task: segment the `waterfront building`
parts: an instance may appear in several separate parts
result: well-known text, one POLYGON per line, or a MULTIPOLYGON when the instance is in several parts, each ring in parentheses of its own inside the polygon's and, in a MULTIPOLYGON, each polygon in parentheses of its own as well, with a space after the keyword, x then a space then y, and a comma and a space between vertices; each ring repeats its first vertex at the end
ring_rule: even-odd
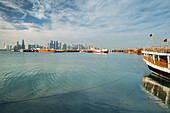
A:
POLYGON ((51 40, 50 45, 50 49, 53 49, 53 40, 51 40))
POLYGON ((21 49, 25 49, 24 38, 22 41, 21 49))
POLYGON ((4 49, 9 50, 13 49, 12 48, 12 44, 4 44, 4 49))
POLYGON ((63 43, 62 48, 64 50, 68 49, 67 48, 67 44, 63 43))
POLYGON ((53 49, 56 49, 55 43, 56 45, 55 40, 53 44, 53 49))
POLYGON ((77 50, 78 49, 78 45, 75 45, 74 49, 77 50))
POLYGON ((58 46, 58 41, 55 41, 55 49, 56 49, 60 48, 58 46))
POLYGON ((61 49, 61 42, 58 42, 58 49, 61 49))
POLYGON ((47 44, 47 49, 50 49, 50 43, 47 44))
POLYGON ((71 44, 71 49, 75 48, 74 47, 74 44, 71 44))
POLYGON ((84 45, 80 44, 80 49, 86 49, 84 45))
POLYGON ((70 50, 71 48, 70 44, 69 46, 68 44, 67 49, 70 50))
POLYGON ((82 44, 75 44, 77 45, 71 44, 71 49, 76 50, 82 49, 82 44))
POLYGON ((88 47, 86 43, 84 46, 84 49, 88 49, 88 47))
POLYGON ((90 45, 88 45, 88 49, 91 49, 90 45))
POLYGON ((19 47, 19 41, 17 41, 17 47, 19 47))
POLYGON ((22 50, 21 49, 21 44, 20 46, 19 42, 18 40, 16 46, 14 46, 14 51, 22 50))
POLYGON ((34 44, 29 44, 28 47, 29 50, 36 50, 34 49, 38 50, 43 49, 43 46, 38 44, 36 44, 32 43, 34 44))
POLYGON ((47 45, 44 45, 44 49, 48 49, 47 45))
POLYGON ((82 49, 81 48, 79 43, 78 46, 78 50, 82 49))

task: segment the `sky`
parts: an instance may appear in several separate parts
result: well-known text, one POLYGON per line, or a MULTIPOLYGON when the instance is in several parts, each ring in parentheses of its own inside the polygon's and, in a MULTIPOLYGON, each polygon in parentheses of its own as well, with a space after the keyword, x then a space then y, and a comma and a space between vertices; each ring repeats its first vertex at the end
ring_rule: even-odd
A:
POLYGON ((132 48, 142 47, 146 46, 150 39, 149 34, 154 33, 155 40, 161 39, 165 39, 170 37, 170 0, 0 0, 0 48, 2 48, 4 44, 16 44, 16 41, 24 39, 26 44, 33 43, 43 44, 47 44, 51 40, 58 40, 64 42, 68 44, 75 43, 94 45, 98 47, 113 49, 117 49, 132 48))

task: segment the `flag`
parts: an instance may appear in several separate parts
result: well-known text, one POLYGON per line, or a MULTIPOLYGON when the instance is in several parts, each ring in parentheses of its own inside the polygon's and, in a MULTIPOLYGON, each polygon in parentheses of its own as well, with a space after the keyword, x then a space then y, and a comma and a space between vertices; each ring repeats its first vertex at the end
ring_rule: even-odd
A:
POLYGON ((168 38, 164 40, 164 42, 168 42, 170 40, 168 38))
POLYGON ((153 35, 153 34, 154 33, 150 34, 150 37, 154 36, 153 35))

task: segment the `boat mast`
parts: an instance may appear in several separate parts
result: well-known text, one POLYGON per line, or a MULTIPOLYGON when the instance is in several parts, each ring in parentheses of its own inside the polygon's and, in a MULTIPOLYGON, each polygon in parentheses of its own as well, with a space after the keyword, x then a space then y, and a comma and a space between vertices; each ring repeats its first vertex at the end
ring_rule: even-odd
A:
POLYGON ((167 52, 169 53, 169 37, 168 40, 168 47, 166 48, 168 48, 167 52))
POLYGON ((161 47, 161 38, 160 40, 160 49, 161 47))
POLYGON ((158 46, 157 41, 156 43, 154 36, 151 40, 152 40, 152 43, 151 50, 153 46, 154 47, 154 46, 153 45, 155 41, 156 46, 155 47, 159 47, 158 46))
POLYGON ((160 47, 159 51, 161 51, 161 38, 160 41, 160 47))

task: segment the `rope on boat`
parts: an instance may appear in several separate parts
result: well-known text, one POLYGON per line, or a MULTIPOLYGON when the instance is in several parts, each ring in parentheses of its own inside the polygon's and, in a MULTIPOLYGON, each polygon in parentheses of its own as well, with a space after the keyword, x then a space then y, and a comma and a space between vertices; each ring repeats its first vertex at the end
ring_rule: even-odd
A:
POLYGON ((115 83, 121 80, 122 79, 126 78, 127 77, 129 76, 125 76, 120 78, 119 79, 108 82, 103 84, 91 87, 86 88, 73 91, 66 92, 58 94, 51 95, 47 96, 43 96, 34 98, 19 100, 10 101, 4 102, 0 102, 0 104, 7 104, 14 103, 23 102, 35 100, 46 98, 48 98, 61 95, 73 93, 83 91, 97 88, 110 84, 115 83))

